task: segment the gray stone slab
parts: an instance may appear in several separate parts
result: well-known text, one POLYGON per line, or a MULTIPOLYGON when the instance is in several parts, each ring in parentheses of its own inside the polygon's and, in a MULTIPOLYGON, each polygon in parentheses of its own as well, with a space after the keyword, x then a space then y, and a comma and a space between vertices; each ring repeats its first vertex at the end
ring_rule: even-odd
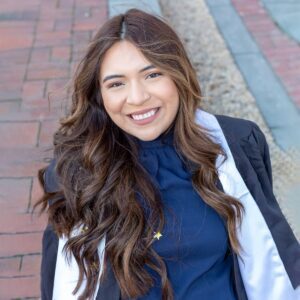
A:
POLYGON ((300 42, 300 2, 288 2, 284 1, 274 2, 270 2, 263 0, 264 4, 266 8, 270 14, 272 18, 284 32, 288 34, 292 38, 299 42, 300 42))
POLYGON ((224 37, 226 41, 228 46, 233 54, 248 53, 258 53, 259 49, 249 33, 244 26, 242 21, 235 11, 232 5, 223 5, 219 6, 211 5, 210 10, 217 24, 219 29, 224 37))
MULTIPOLYGON (((274 73, 269 64, 262 55, 259 48, 253 39, 236 11, 231 4, 226 0, 205 0, 214 19, 230 50, 249 88, 255 99, 260 110, 278 145, 285 150, 291 147, 295 147, 300 149, 300 135, 297 131, 300 126, 300 120, 299 111, 288 95, 281 82, 274 73)), ((283 3, 296 3, 296 1, 288 0, 283 3)), ((275 3, 270 0, 264 0, 264 2, 275 3)), ((276 0, 277 5, 279 0, 276 0)))
POLYGON ((290 3, 295 4, 299 3, 299 0, 262 0, 263 3, 290 3))
POLYGON ((142 1, 136 0, 109 0, 108 3, 109 16, 111 17, 125 12, 126 11, 131 8, 136 8, 148 12, 152 14, 161 16, 162 15, 160 7, 158 0, 140 0, 142 1))
POLYGON ((291 100, 279 80, 273 72, 266 60, 258 53, 253 53, 251 54, 247 54, 235 55, 235 59, 248 85, 251 92, 255 98, 258 106, 268 125, 272 131, 278 145, 287 150, 290 147, 298 147, 300 150, 300 131, 295 129, 300 128, 300 115, 295 105, 291 100))
POLYGON ((207 0, 206 3, 210 6, 226 5, 230 5, 231 4, 231 0, 207 0))

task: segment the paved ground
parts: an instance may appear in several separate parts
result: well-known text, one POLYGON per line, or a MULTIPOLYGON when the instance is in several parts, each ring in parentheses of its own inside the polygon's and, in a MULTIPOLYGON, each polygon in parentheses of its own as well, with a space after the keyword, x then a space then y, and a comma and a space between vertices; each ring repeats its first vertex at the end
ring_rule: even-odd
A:
POLYGON ((263 54, 267 59, 276 75, 279 77, 291 98, 300 109, 300 74, 299 70, 300 64, 300 3, 296 0, 292 1, 254 0, 250 2, 244 1, 233 0, 232 3, 244 22, 246 26, 259 46, 263 54))
MULTIPOLYGON (((37 170, 46 164, 51 154, 52 135, 57 125, 58 116, 62 114, 61 101, 62 87, 68 82, 75 64, 87 43, 94 32, 108 16, 108 6, 111 14, 117 13, 111 9, 123 1, 87 0, 64 0, 50 1, 44 0, 10 1, 0 0, 0 138, 1 142, 0 157, 0 300, 13 299, 33 299, 39 297, 39 272, 42 231, 45 225, 45 218, 31 217, 29 213, 32 206, 41 193, 36 177, 37 170), (48 95, 50 91, 55 91, 50 98, 51 109, 49 109, 48 95)), ((248 31, 254 37, 260 51, 272 67, 272 71, 279 80, 289 97, 298 109, 300 102, 300 75, 296 68, 300 66, 300 53, 299 44, 282 23, 280 28, 273 22, 271 17, 277 18, 275 13, 270 17, 267 10, 257 0, 245 1, 213 0, 210 5, 231 4, 240 16, 248 31)), ((134 6, 139 1, 131 1, 134 6)))
POLYGON ((107 17, 107 2, 102 0, 64 0, 52 1, 42 0, 10 1, 0 0, 0 139, 1 143, 0 158, 0 300, 31 298, 39 297, 39 273, 42 231, 45 226, 45 218, 31 218, 29 211, 41 192, 36 177, 37 170, 45 164, 51 156, 51 151, 46 151, 52 143, 52 134, 57 125, 57 119, 61 113, 60 92, 51 95, 51 111, 48 106, 48 93, 62 87, 68 81, 74 64, 96 28, 102 24, 107 17))

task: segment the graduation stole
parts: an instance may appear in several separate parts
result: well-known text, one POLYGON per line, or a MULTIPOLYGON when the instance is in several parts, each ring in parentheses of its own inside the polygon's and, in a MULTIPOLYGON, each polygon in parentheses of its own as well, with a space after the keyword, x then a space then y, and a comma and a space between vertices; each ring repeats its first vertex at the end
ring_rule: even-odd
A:
MULTIPOLYGON (((215 116, 199 109, 196 113, 195 117, 198 124, 212 132, 214 141, 221 145, 228 157, 223 163, 223 155, 217 158, 216 165, 221 183, 225 193, 230 195, 240 200, 245 209, 241 225, 237 230, 237 236, 243 250, 238 258, 239 267, 247 296, 249 300, 279 300, 286 299, 293 300, 300 299, 299 289, 294 290, 287 274, 283 263, 280 257, 275 243, 263 216, 239 172, 236 167, 233 156, 220 126, 215 116)), ((58 300, 62 299, 69 300, 77 299, 78 295, 81 294, 85 287, 85 279, 76 295, 72 294, 79 277, 79 270, 76 262, 74 258, 67 259, 65 252, 63 252, 63 248, 67 241, 67 237, 61 237, 59 241, 55 273, 53 296, 53 300, 58 300)), ((99 277, 98 283, 94 298, 95 300, 99 287, 100 277, 103 271, 103 265, 105 246, 105 236, 100 242, 98 248, 98 252, 100 264, 99 277)), ((72 234, 77 234, 80 228, 74 230, 72 234)))

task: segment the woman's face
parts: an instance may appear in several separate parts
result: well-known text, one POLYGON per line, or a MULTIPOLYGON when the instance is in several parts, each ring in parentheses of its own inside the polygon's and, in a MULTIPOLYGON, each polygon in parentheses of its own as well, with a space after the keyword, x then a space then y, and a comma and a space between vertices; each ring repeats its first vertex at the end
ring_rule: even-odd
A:
POLYGON ((150 63, 134 45, 127 41, 122 41, 114 44, 106 53, 103 60, 100 71, 100 80, 101 92, 105 109, 112 120, 119 128, 143 141, 149 141, 155 139, 167 129, 171 125, 175 118, 179 107, 179 97, 177 88, 174 82, 170 77, 150 63))

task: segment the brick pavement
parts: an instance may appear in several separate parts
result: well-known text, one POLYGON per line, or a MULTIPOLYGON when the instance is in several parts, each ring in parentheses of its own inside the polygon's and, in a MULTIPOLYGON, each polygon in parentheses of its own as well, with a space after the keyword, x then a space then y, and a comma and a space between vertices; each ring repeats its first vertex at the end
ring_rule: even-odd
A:
POLYGON ((300 108, 300 75, 299 71, 300 63, 300 44, 289 36, 276 25, 260 0, 243 1, 237 0, 230 0, 244 22, 247 28, 256 41, 265 57, 269 62, 272 67, 274 72, 280 79, 292 100, 293 100, 298 108, 300 108))
POLYGON ((58 127, 58 119, 62 114, 63 88, 70 78, 74 67, 88 42, 95 31, 107 19, 107 5, 105 0, 58 0, 54 1, 40 0, 12 1, 0 0, 0 166, 0 300, 15 299, 34 299, 39 298, 39 275, 42 232, 46 224, 45 216, 38 218, 36 214, 30 214, 33 204, 41 194, 41 189, 36 177, 37 170, 46 165, 52 155, 51 148, 53 132, 58 127), (50 110, 48 95, 50 100, 50 110))

